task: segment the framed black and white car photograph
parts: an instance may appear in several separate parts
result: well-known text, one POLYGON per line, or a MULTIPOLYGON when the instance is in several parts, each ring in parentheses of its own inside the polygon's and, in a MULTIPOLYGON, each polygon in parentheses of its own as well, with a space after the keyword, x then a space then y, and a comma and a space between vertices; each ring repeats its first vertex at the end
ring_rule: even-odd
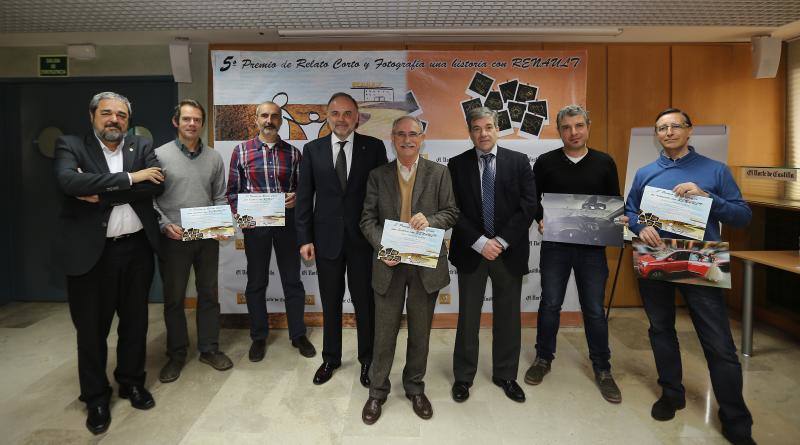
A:
POLYGON ((624 202, 621 196, 611 196, 572 194, 560 194, 544 193, 542 199, 542 206, 544 211, 543 234, 543 240, 576 244, 621 247, 623 243, 623 231, 624 225, 620 223, 619 218, 624 212, 624 202))

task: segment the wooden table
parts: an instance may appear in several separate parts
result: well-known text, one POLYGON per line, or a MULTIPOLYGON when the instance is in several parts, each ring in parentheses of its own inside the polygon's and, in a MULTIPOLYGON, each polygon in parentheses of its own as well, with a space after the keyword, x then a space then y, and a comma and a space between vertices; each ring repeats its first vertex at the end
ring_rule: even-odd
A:
POLYGON ((800 254, 797 249, 789 251, 731 251, 729 256, 738 258, 742 260, 745 266, 744 275, 744 289, 742 307, 742 353, 746 356, 752 356, 752 329, 753 307, 753 265, 757 263, 763 265, 795 273, 800 275, 800 254))

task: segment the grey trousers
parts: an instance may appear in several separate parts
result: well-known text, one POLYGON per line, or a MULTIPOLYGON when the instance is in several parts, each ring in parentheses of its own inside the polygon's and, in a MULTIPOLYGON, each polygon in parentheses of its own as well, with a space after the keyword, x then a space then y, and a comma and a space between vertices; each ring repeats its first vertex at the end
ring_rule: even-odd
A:
POLYGON ((370 397, 386 400, 391 388, 389 377, 395 354, 396 344, 404 303, 407 311, 408 331, 406 362, 402 377, 404 390, 407 395, 424 394, 424 378, 427 366, 430 332, 438 292, 428 293, 425 289, 419 276, 418 266, 398 264, 395 268, 389 288, 385 295, 374 293, 375 309, 375 333, 372 364, 369 373, 371 384, 369 392, 370 397), (409 293, 406 299, 406 289, 409 293))
POLYGON ((189 342, 184 306, 185 296, 191 267, 194 266, 197 295, 196 321, 198 333, 198 348, 200 352, 210 352, 218 350, 220 306, 218 300, 218 271, 219 243, 215 240, 178 241, 162 236, 159 260, 159 267, 163 283, 164 303, 164 316, 167 333, 167 355, 172 358, 185 361, 189 342))
POLYGON ((500 258, 492 262, 482 258, 476 270, 470 273, 458 272, 459 302, 459 313, 453 361, 454 381, 472 382, 476 373, 479 353, 479 335, 481 313, 488 277, 492 282, 492 306, 493 310, 492 345, 493 377, 505 380, 516 380, 518 371, 521 336, 521 325, 520 312, 522 276, 512 274, 500 258))

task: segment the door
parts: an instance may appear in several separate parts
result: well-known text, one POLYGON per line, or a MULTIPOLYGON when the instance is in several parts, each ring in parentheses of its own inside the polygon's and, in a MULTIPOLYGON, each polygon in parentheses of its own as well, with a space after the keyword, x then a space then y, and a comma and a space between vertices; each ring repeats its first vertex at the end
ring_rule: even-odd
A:
POLYGON ((688 267, 688 271, 693 274, 701 277, 705 277, 713 263, 710 258, 706 255, 698 253, 692 253, 689 258, 688 267))
MULTIPOLYGON (((66 301, 64 274, 52 256, 53 233, 52 226, 57 220, 63 197, 57 186, 53 172, 52 143, 56 134, 85 134, 91 130, 88 107, 91 96, 102 91, 113 91, 128 97, 132 104, 131 128, 142 127, 145 134, 150 133, 156 147, 175 137, 170 120, 177 98, 177 87, 170 77, 145 78, 37 80, 16 82, 5 86, 10 92, 10 105, 5 108, 17 111, 4 113, 3 119, 12 122, 6 127, 14 134, 9 138, 18 142, 8 148, 12 151, 14 170, 12 174, 12 191, 15 211, 11 219, 11 294, 15 300, 32 301, 66 301)), ((161 297, 160 280, 153 280, 159 285, 154 285, 150 297, 159 302, 161 297)))

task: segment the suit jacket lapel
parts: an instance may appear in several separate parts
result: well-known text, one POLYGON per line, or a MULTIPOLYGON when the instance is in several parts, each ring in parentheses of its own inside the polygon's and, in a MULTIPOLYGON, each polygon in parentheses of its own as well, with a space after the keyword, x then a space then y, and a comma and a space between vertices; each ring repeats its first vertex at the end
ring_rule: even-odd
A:
POLYGON ((353 146, 352 152, 350 173, 348 176, 348 187, 351 180, 354 176, 354 173, 359 172, 363 169, 364 155, 366 148, 363 144, 363 140, 358 133, 354 133, 353 146))
POLYGON ((412 214, 413 217, 413 209, 417 208, 417 204, 424 189, 429 171, 428 167, 425 162, 425 159, 420 156, 418 162, 414 186, 413 188, 411 204, 412 214))
POLYGON ((322 163, 322 171, 328 171, 331 178, 335 181, 337 185, 341 188, 335 169, 335 166, 332 151, 333 150, 332 145, 331 137, 328 136, 326 141, 319 147, 322 152, 320 158, 319 158, 322 163))
POLYGON ((132 167, 135 156, 136 143, 133 137, 129 135, 125 138, 124 145, 125 146, 121 145, 117 148, 123 150, 123 171, 127 172, 131 172, 132 167))
POLYGON ((469 153, 468 158, 470 165, 468 166, 469 176, 469 182, 472 190, 472 194, 475 198, 476 204, 479 211, 482 207, 482 197, 480 171, 477 164, 478 160, 475 146, 469 153))
POLYGON ((394 213, 392 218, 388 218, 396 221, 400 221, 401 202, 402 198, 400 193, 397 160, 395 160, 386 165, 386 174, 382 175, 384 179, 386 187, 384 190, 391 191, 391 196, 382 196, 381 199, 389 199, 393 204, 394 213))
MULTIPOLYGON (((506 177, 505 173, 510 166, 504 152, 503 148, 498 146, 497 156, 495 160, 495 194, 497 195, 498 191, 502 182, 502 179, 506 177)), ((497 203, 497 199, 495 199, 495 203, 497 203)))
POLYGON ((84 145, 87 151, 88 157, 96 166, 98 171, 101 173, 109 173, 108 163, 98 141, 93 132, 91 132, 84 138, 84 145))

